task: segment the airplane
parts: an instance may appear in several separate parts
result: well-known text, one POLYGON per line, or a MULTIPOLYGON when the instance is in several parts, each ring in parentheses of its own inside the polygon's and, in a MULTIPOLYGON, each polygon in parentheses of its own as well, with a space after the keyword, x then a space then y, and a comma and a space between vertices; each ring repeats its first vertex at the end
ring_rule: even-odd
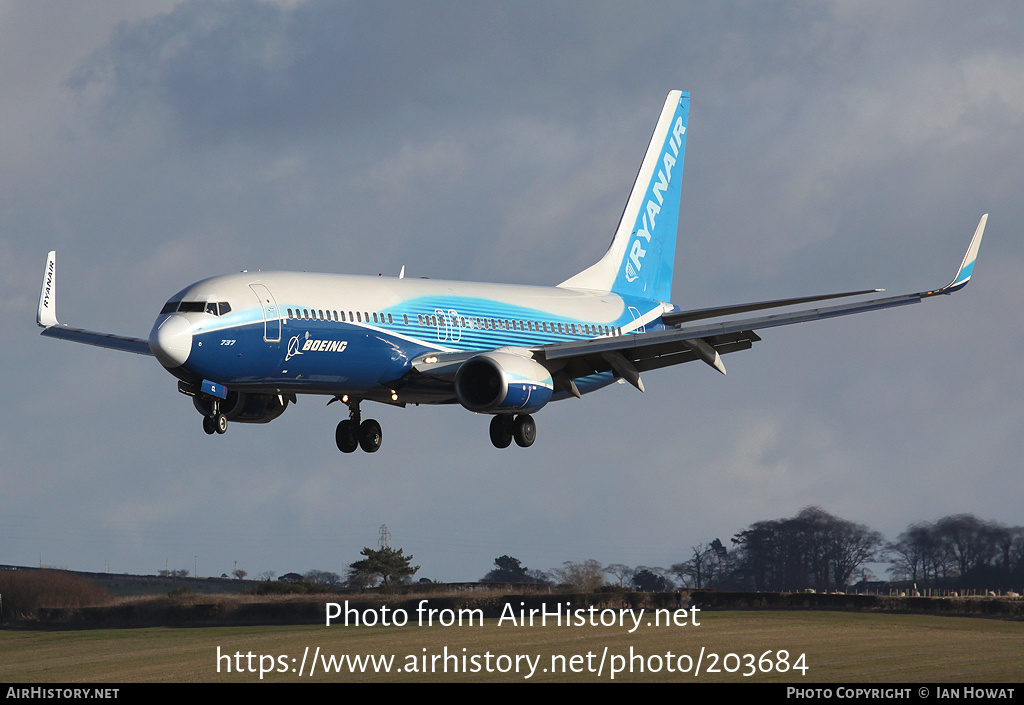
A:
POLYGON ((207 434, 225 434, 229 422, 266 423, 278 418, 300 394, 325 395, 348 406, 348 417, 337 424, 334 440, 342 453, 378 451, 383 432, 377 420, 361 418, 361 402, 371 401, 403 407, 409 404, 460 404, 471 412, 491 415, 489 434, 494 447, 531 446, 537 436, 533 415, 550 402, 584 395, 619 381, 644 390, 641 373, 698 359, 725 375, 721 355, 752 348, 761 329, 905 305, 962 289, 970 279, 988 216, 982 216, 955 278, 943 288, 898 296, 877 296, 883 289, 873 289, 691 310, 670 303, 690 95, 677 89, 669 93, 608 250, 598 262, 553 287, 462 282, 404 278, 404 267, 397 278, 289 272, 248 271, 201 280, 173 295, 160 310, 147 340, 64 326, 56 318, 56 252, 47 255, 36 319, 45 336, 155 357, 178 381, 178 391, 192 398, 207 434), (842 304, 743 318, 739 314, 871 294, 876 296, 842 304))

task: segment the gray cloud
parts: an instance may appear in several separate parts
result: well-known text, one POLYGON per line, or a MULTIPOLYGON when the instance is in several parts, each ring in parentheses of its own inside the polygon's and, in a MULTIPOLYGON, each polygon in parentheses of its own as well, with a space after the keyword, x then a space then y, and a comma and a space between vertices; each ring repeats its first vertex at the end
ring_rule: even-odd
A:
POLYGON ((685 559, 688 546, 812 504, 894 535, 910 522, 962 511, 1019 524, 1020 350, 1024 252, 1012 226, 1021 220, 1021 7, 1015 3, 947 3, 939 14, 930 3, 408 3, 307 2, 201 1, 93 8, 0 4, 0 35, 6 46, 0 107, 7 126, 0 149, 8 168, 0 177, 0 319, 15 336, 3 350, 8 402, 0 413, 2 516, 8 562, 141 571, 199 563, 203 575, 230 571, 339 569, 373 541, 382 522, 434 579, 478 579, 505 552, 543 569, 570 559, 665 565, 685 559), (413 276, 551 284, 596 260, 608 243, 665 93, 675 87, 693 92, 675 287, 675 300, 692 307, 878 285, 899 293, 946 284, 981 213, 993 212, 974 281, 962 294, 906 309, 766 332, 754 350, 726 358, 727 378, 693 365, 650 373, 645 395, 624 385, 538 413, 539 441, 530 451, 495 452, 486 441, 486 419, 458 409, 378 409, 386 441, 376 456, 340 456, 330 440, 337 408, 309 398, 265 428, 233 425, 226 437, 207 438, 187 400, 154 361, 39 338, 30 324, 43 257, 52 246, 59 250, 61 318, 73 324, 144 336, 163 300, 186 284, 209 275, 255 267, 395 274, 404 263, 413 276))

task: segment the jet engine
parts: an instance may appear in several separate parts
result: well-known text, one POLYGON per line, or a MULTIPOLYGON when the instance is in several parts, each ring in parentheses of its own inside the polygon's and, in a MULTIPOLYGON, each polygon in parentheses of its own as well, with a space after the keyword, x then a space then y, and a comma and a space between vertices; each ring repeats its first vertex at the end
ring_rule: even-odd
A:
POLYGON ((539 410, 551 399, 553 388, 551 374, 546 368, 530 358, 518 354, 495 351, 474 356, 460 366, 455 379, 455 389, 458 400, 467 409, 477 412, 514 412, 529 413, 539 410))
MULTIPOLYGON (((251 393, 230 391, 220 405, 221 412, 229 421, 243 423, 267 423, 275 419, 283 413, 289 402, 288 398, 277 394, 251 393)), ((212 413, 211 399, 198 396, 193 396, 194 407, 204 416, 208 416, 212 413)))

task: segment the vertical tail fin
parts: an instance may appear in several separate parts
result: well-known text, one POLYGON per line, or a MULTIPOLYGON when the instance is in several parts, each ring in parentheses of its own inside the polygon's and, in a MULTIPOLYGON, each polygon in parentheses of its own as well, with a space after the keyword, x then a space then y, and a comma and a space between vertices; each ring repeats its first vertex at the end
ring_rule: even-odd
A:
POLYGON ((600 261, 562 283, 560 287, 607 291, 669 302, 673 273, 686 133, 690 95, 677 90, 669 93, 611 245, 600 261))

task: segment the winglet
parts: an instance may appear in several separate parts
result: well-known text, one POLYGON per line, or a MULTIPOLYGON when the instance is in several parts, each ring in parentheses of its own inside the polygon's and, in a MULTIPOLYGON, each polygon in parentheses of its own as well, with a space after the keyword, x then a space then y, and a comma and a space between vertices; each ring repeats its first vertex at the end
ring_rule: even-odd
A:
POLYGON ((55 259, 55 250, 48 253, 47 261, 43 276, 37 314, 37 324, 42 327, 47 328, 58 325, 56 314, 55 291, 56 286, 55 259))
POLYGON ((950 284, 938 290, 926 292, 921 296, 929 296, 952 293, 964 287, 970 279, 976 259, 989 214, 984 214, 981 218, 956 276, 950 284))

